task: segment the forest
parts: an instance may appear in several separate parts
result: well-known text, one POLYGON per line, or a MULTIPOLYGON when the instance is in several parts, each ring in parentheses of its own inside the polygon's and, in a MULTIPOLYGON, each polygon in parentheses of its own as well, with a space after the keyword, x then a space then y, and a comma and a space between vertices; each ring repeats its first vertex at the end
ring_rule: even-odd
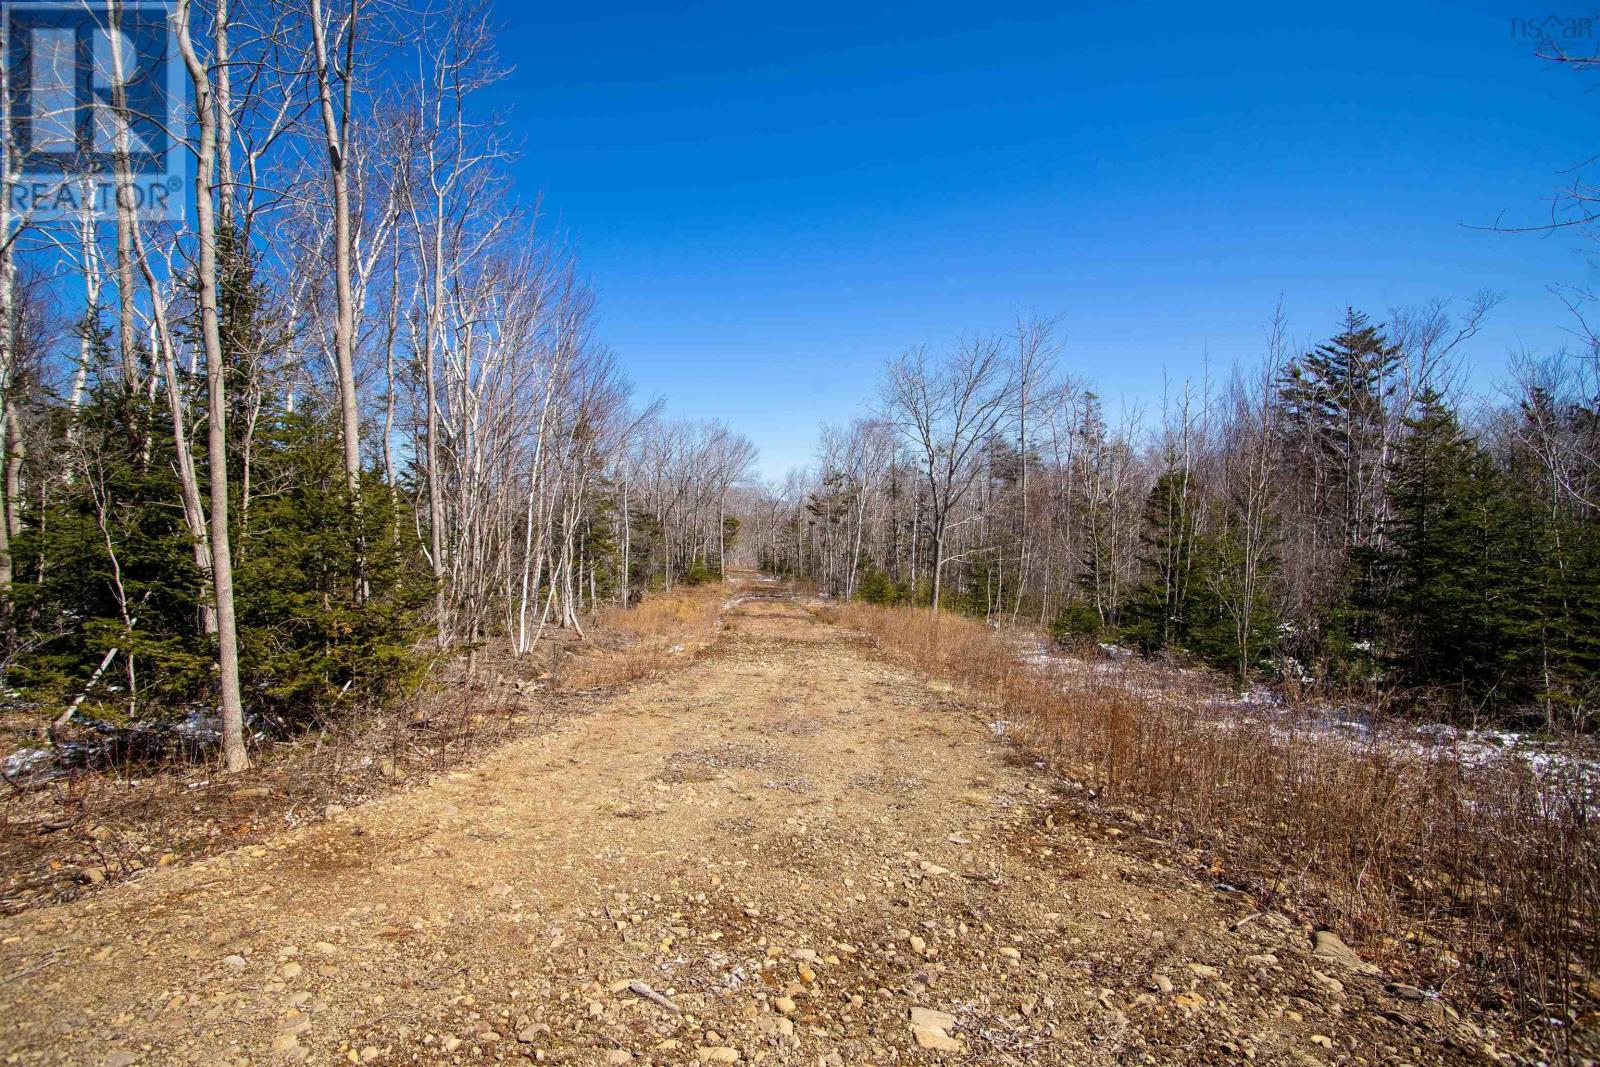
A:
MULTIPOLYGON (((12 705, 50 729, 180 722, 203 738, 219 732, 230 771, 249 766, 249 737, 284 737, 350 710, 382 705, 419 685, 439 662, 494 640, 527 657, 551 628, 582 632, 585 617, 634 593, 719 574, 738 527, 728 501, 755 458, 750 443, 723 424, 669 419, 658 402, 637 401, 613 354, 594 337, 595 299, 561 234, 540 230, 537 205, 516 200, 506 169, 516 150, 483 97, 503 73, 486 5, 309 4, 176 4, 173 23, 197 117, 185 147, 195 158, 191 209, 180 222, 151 220, 129 206, 131 105, 115 92, 108 104, 118 211, 63 221, 37 219, 8 196, 0 210, 0 432, 4 453, 0 539, 0 666, 12 705)), ((3 130, 7 187, 22 180, 14 139, 3 130)))
POLYGON ((920 604, 1001 623, 1032 622, 1064 643, 1208 665, 1242 685, 1261 679, 1301 692, 1352 694, 1375 706, 1475 723, 1502 721, 1560 733, 1593 728, 1600 675, 1600 372, 1593 349, 1514 359, 1496 396, 1478 397, 1463 386, 1463 366, 1495 296, 1481 293, 1456 308, 1442 301, 1378 318, 1351 308, 1322 341, 1295 345, 1281 316, 1267 320, 1261 361, 1196 381, 1170 383, 1156 412, 1108 402, 1071 370, 1071 350, 1053 320, 1025 317, 1006 335, 969 339, 942 353, 916 348, 887 363, 870 415, 822 432, 817 465, 762 496, 745 528, 764 566, 812 578, 830 594, 880 604, 920 604))
MULTIPOLYGON (((1513 358, 1493 396, 1467 388, 1475 336, 1498 302, 1493 293, 1374 313, 1354 307, 1307 342, 1266 309, 1261 358, 1167 385, 1155 410, 1104 397, 1075 368, 1070 336, 1050 317, 1021 317, 1009 331, 890 358, 860 418, 823 429, 815 465, 774 486, 757 484, 754 446, 725 423, 672 419, 660 401, 636 399, 615 355, 597 338, 598 304, 567 240, 515 194, 507 169, 517 150, 486 100, 504 72, 486 7, 427 8, 419 33, 396 4, 304 5, 177 4, 173 22, 194 107, 192 211, 171 223, 122 206, 111 216, 40 221, 8 199, 0 208, 0 663, 10 704, 53 737, 71 724, 175 723, 219 735, 230 769, 249 765, 248 737, 281 736, 413 692, 443 662, 491 643, 527 657, 551 631, 584 636, 599 607, 722 575, 731 556, 814 583, 829 596, 1035 624, 1061 643, 1211 666, 1242 687, 1261 682, 1454 721, 1499 721, 1561 734, 1592 729, 1600 692, 1600 364, 1586 328, 1569 351, 1513 358)), ((115 93, 105 106, 117 182, 130 183, 130 103, 115 93)), ((1581 224, 1590 201, 1575 193, 1566 203, 1581 224)))
MULTIPOLYGON (((1089 179, 1066 155, 983 161, 971 144, 921 175, 927 119, 997 123, 967 86, 1006 82, 1031 117, 1018 143, 1048 156, 1038 131, 1085 119, 1054 84, 1080 76, 1078 11, 1055 22, 1050 62, 997 62, 971 42, 1043 40, 1044 28, 963 8, 934 41, 834 17, 850 47, 782 25, 674 28, 701 69, 653 68, 665 22, 633 12, 537 12, 544 38, 524 43, 500 0, 170 0, 141 32, 165 40, 185 111, 161 127, 122 47, 147 5, 95 0, 96 24, 16 42, 0 9, 0 884, 0 1055, 9 1063, 761 1063, 1600 1062, 1600 290, 1534 281, 1567 343, 1504 352, 1531 317, 1527 291, 1447 291, 1336 256, 1317 265, 1351 292, 1262 290, 1256 336, 1213 362, 1201 324, 1158 379, 1126 384, 1169 335, 1123 328, 1153 299, 1219 307, 1210 279, 1129 274, 1105 308, 1037 258, 1077 201, 1025 214, 1015 183, 1089 179), (610 273, 639 274, 617 329, 569 231, 523 185, 565 151, 609 199, 610 273), (966 181, 988 231, 1030 235, 982 250, 1017 272, 930 314, 950 266, 917 275, 966 181), (841 87, 856 60, 926 55, 955 80, 886 78, 872 115, 841 87), (182 211, 146 210, 148 145, 176 144, 182 211), (519 77, 522 62, 603 44, 575 87, 519 77), (70 123, 39 104, 50 54, 71 59, 70 123), (72 146, 47 197, 28 149, 49 134, 72 146), (907 117, 905 96, 944 85, 945 112, 907 117), (507 104, 532 99, 570 122, 512 121, 507 104), (770 129, 737 110, 776 85, 770 129), (673 386, 672 403, 634 388, 627 367, 673 386), (1097 314, 1129 345, 1082 340, 1097 314), (1032 312, 1028 272, 1059 302, 1032 312), (1375 291, 1416 302, 1363 307, 1375 291)), ((1580 176, 1550 196, 1550 221, 1472 234, 1486 244, 1553 236, 1593 259, 1600 197, 1580 176)), ((1194 138, 1218 144, 1219 120, 1202 107, 1194 138)), ((1339 87, 1329 113, 1367 118, 1339 87)), ((1217 193, 1212 223, 1243 208, 1217 193)))

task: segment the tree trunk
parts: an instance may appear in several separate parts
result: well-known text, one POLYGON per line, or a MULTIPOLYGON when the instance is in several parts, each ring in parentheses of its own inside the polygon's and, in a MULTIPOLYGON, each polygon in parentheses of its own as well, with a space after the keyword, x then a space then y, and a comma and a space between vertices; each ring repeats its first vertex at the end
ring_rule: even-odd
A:
POLYGON ((223 751, 227 771, 232 774, 248 769, 251 763, 245 746, 230 546, 226 419, 223 355, 219 329, 215 223, 213 199, 216 131, 215 101, 211 98, 209 74, 195 52, 189 26, 190 0, 179 0, 176 17, 180 50, 194 87, 199 137, 195 183, 198 256, 196 277, 202 337, 207 363, 210 487, 210 526, 213 581, 217 618, 219 690, 223 728, 223 751))

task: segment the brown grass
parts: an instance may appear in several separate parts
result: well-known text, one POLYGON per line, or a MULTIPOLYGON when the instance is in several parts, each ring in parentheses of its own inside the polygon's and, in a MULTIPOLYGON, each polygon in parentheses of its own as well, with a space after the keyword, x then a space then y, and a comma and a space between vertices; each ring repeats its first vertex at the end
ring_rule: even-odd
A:
POLYGON ((1568 1031, 1589 1025, 1600 988, 1595 931, 1600 912, 1600 813, 1580 781, 1538 776, 1515 759, 1475 768, 1448 749, 1419 753, 1373 743, 1355 744, 1235 716, 1225 720, 1202 712, 1198 683, 1184 674, 1152 695, 1153 667, 1045 673, 1018 660, 1016 641, 975 621, 918 610, 846 605, 839 620, 876 638, 883 648, 931 673, 960 681, 995 704, 996 716, 1016 724, 1018 738, 1090 800, 1139 809, 1157 830, 1192 847, 1213 876, 1246 886, 1271 906, 1289 908, 1358 942, 1392 974, 1404 974, 1474 1007, 1519 1009, 1523 1020, 1562 1019, 1543 1039, 1564 1045, 1568 1031), (1194 687, 1192 700, 1169 698, 1194 687))
POLYGON ((721 582, 652 595, 630 608, 607 608, 600 613, 596 627, 596 640, 565 667, 557 683, 560 688, 577 690, 638 680, 670 668, 692 662, 694 655, 715 640, 721 605, 729 593, 721 582))

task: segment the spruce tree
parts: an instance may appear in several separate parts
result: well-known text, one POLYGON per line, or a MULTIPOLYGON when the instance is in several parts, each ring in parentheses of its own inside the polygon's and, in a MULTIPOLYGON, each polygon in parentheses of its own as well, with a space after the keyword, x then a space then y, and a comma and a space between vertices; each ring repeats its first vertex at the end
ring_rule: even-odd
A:
POLYGON ((1146 501, 1141 534, 1142 556, 1145 578, 1132 597, 1126 636, 1147 653, 1186 643, 1188 636, 1188 613, 1196 534, 1196 509, 1191 498, 1190 475, 1169 457, 1168 465, 1156 481, 1146 501))
POLYGON ((1400 683, 1446 696, 1451 703, 1476 705, 1512 698, 1513 668, 1525 632, 1512 548, 1510 499, 1501 475, 1479 444, 1462 431, 1455 414, 1439 394, 1429 389, 1419 397, 1417 413, 1404 424, 1407 434, 1398 451, 1391 483, 1390 546, 1381 560, 1393 588, 1384 613, 1389 631, 1389 657, 1400 683))

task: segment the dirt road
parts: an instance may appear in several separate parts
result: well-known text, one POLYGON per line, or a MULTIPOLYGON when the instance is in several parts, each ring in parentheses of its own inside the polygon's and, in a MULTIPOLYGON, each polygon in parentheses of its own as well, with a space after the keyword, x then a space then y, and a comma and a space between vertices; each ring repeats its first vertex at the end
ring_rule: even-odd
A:
POLYGON ((1011 1064, 1472 1062, 1475 1055, 1439 1006, 1384 992, 1382 983, 1311 955, 1309 933, 1214 887, 1137 835, 1082 818, 989 727, 997 715, 887 662, 858 638, 822 622, 788 598, 759 595, 733 605, 719 643, 691 667, 629 689, 545 736, 507 746, 483 764, 192 867, 162 870, 79 901, 0 921, 0 1061, 27 1064, 527 1063, 1011 1064))

